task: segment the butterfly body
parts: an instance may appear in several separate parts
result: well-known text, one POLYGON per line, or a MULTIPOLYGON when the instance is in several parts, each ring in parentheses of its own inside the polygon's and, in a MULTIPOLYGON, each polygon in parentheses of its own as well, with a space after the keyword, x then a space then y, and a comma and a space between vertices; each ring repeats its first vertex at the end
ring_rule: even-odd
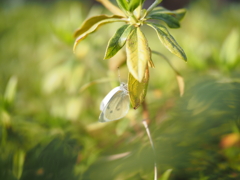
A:
POLYGON ((109 92, 102 101, 100 105, 100 110, 102 111, 99 117, 99 122, 106 122, 120 119, 126 115, 129 109, 129 103, 130 105, 129 99, 127 87, 127 84, 123 83, 121 83, 121 85, 117 87, 116 87, 109 92))

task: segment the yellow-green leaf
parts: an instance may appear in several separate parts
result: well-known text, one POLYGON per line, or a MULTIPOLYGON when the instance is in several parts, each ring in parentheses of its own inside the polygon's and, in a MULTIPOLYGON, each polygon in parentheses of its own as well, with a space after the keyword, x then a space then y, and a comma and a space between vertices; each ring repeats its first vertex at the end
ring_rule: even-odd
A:
POLYGON ((168 180, 172 171, 172 169, 167 169, 169 170, 166 170, 160 178, 160 180, 168 180))
POLYGON ((20 179, 22 174, 23 168, 24 163, 25 153, 23 150, 19 150, 16 152, 15 153, 13 157, 13 175, 18 179, 20 179))
POLYGON ((94 26, 100 22, 104 20, 113 19, 119 19, 123 18, 122 16, 114 15, 110 16, 104 15, 100 15, 98 16, 94 16, 84 21, 80 28, 79 28, 75 31, 74 36, 76 38, 86 32, 94 26))
POLYGON ((109 40, 105 54, 105 55, 104 59, 108 59, 114 56, 124 45, 125 44, 128 37, 131 31, 133 30, 134 26, 130 25, 123 25, 122 27, 118 29, 111 39, 109 40))
POLYGON ((187 58, 183 49, 181 48, 172 35, 171 35, 166 27, 162 25, 148 22, 147 25, 151 27, 156 31, 159 38, 163 45, 172 53, 182 59, 186 61, 187 61, 187 58))
POLYGON ((147 64, 151 59, 151 53, 150 53, 146 38, 138 26, 135 30, 133 30, 126 43, 127 64, 129 71, 135 79, 141 82, 144 77, 147 64))
POLYGON ((76 46, 85 38, 90 34, 94 32, 100 27, 105 24, 115 22, 125 22, 126 20, 121 17, 116 15, 112 16, 100 15, 102 16, 96 16, 89 19, 84 22, 81 28, 80 28, 75 32, 74 36, 77 37, 74 44, 73 50, 75 50, 76 46))
POLYGON ((130 101, 134 109, 136 109, 141 105, 145 98, 147 91, 148 84, 149 80, 149 71, 148 66, 145 71, 144 77, 142 81, 143 82, 140 82, 134 78, 131 74, 132 73, 129 73, 128 80, 128 89, 129 93, 130 101))

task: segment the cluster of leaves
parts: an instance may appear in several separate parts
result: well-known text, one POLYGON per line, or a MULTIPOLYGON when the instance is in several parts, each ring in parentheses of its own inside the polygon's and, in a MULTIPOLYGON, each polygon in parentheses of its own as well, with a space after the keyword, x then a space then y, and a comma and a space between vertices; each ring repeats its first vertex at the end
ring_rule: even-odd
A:
MULTIPOLYGON (((108 23, 119 22, 125 22, 126 24, 120 27, 108 42, 105 54, 104 59, 108 59, 112 57, 126 44, 127 65, 129 70, 128 83, 128 89, 131 103, 134 109, 138 108, 144 100, 146 95, 149 78, 149 67, 155 67, 151 57, 151 50, 148 44, 148 42, 140 27, 145 24, 155 30, 160 41, 169 51, 187 62, 187 58, 183 50, 174 38, 169 32, 166 26, 160 23, 165 22, 169 28, 180 28, 180 21, 184 16, 186 11, 183 9, 172 11, 166 9, 162 7, 156 7, 162 0, 157 0, 147 9, 142 9, 144 0, 133 0, 129 1, 125 0, 117 0, 117 4, 121 8, 119 9, 111 4, 111 9, 114 6, 114 11, 119 13, 111 16, 101 15, 92 17, 84 21, 82 25, 75 33, 76 40, 74 46, 74 51, 79 43, 90 34, 96 31, 101 26, 108 23)), ((102 0, 104 1, 100 1, 105 5, 111 2, 102 0)))

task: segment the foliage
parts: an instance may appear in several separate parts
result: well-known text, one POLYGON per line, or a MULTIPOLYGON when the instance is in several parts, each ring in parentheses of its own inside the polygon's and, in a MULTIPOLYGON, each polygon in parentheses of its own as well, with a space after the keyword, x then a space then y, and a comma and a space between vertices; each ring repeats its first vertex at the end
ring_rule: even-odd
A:
POLYGON ((173 11, 168 10, 162 7, 155 7, 163 0, 155 0, 151 6, 147 9, 142 9, 145 0, 133 0, 129 1, 125 0, 117 0, 117 3, 120 9, 111 4, 108 0, 98 0, 101 2, 111 11, 118 14, 110 16, 102 15, 92 17, 84 21, 80 28, 76 30, 74 36, 77 38, 73 49, 75 50, 77 45, 90 34, 96 31, 101 26, 108 23, 119 22, 125 22, 126 24, 119 28, 109 41, 106 50, 104 59, 108 59, 112 57, 126 44, 127 65, 129 72, 128 86, 130 99, 132 105, 136 110, 141 105, 145 98, 147 91, 147 87, 149 79, 149 72, 148 67, 154 67, 151 57, 151 50, 148 45, 148 42, 141 29, 141 27, 145 24, 153 28, 156 32, 163 45, 171 52, 187 62, 187 58, 182 48, 181 48, 165 26, 160 24, 161 21, 165 22, 170 28, 179 28, 180 26, 179 21, 184 17, 185 13, 184 9, 173 11), (160 20, 160 22, 153 23, 149 20, 160 20))
MULTIPOLYGON (((131 109, 127 117, 119 121, 103 124, 98 123, 99 105, 104 95, 118 83, 117 73, 113 72, 116 63, 125 58, 124 54, 119 53, 107 62, 97 60, 103 58, 105 49, 102 44, 107 43, 106 39, 111 38, 118 28, 113 24, 102 27, 93 36, 89 36, 80 43, 76 50, 77 58, 72 52, 72 45, 74 41, 72 33, 79 22, 84 20, 87 15, 91 17, 97 14, 107 13, 100 7, 92 7, 92 9, 78 3, 69 1, 55 4, 51 6, 28 5, 11 9, 1 9, 0 14, 3 20, 0 24, 0 163, 0 179, 7 180, 19 179, 23 180, 36 179, 56 180, 125 179, 129 180, 142 179, 153 179, 153 154, 143 127, 139 123, 142 119, 138 110, 131 109)), ((149 45, 153 50, 161 48, 161 52, 167 55, 176 70, 182 73, 187 85, 183 97, 179 98, 177 83, 173 83, 175 79, 175 74, 164 59, 152 54, 156 69, 150 69, 152 77, 149 81, 147 99, 151 118, 153 122, 150 127, 155 145, 157 155, 158 169, 162 179, 167 175, 172 168, 169 180, 186 179, 194 180, 199 179, 221 179, 226 180, 239 179, 239 128, 239 98, 240 79, 239 66, 240 57, 239 42, 234 38, 239 38, 239 4, 218 6, 212 1, 204 0, 189 5, 188 14, 182 22, 182 29, 170 31, 182 46, 188 56, 189 61, 186 65, 176 60, 179 58, 171 54, 155 41, 157 37, 150 29, 143 28, 146 37, 149 41, 149 45)), ((121 66, 121 79, 127 79, 127 67, 121 66)))

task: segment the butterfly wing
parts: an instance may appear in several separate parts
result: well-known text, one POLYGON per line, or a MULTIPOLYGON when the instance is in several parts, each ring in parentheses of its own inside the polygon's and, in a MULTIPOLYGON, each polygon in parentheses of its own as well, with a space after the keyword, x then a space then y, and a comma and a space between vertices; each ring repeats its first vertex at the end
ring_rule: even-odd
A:
POLYGON ((121 90, 121 87, 119 86, 117 87, 116 87, 113 89, 105 96, 100 105, 100 110, 103 111, 104 109, 104 108, 113 96, 115 93, 121 90))
POLYGON ((127 94, 123 91, 119 91, 115 93, 104 108, 101 114, 100 113, 99 121, 102 122, 106 122, 120 119, 126 115, 129 110, 129 99, 128 94, 127 94))

